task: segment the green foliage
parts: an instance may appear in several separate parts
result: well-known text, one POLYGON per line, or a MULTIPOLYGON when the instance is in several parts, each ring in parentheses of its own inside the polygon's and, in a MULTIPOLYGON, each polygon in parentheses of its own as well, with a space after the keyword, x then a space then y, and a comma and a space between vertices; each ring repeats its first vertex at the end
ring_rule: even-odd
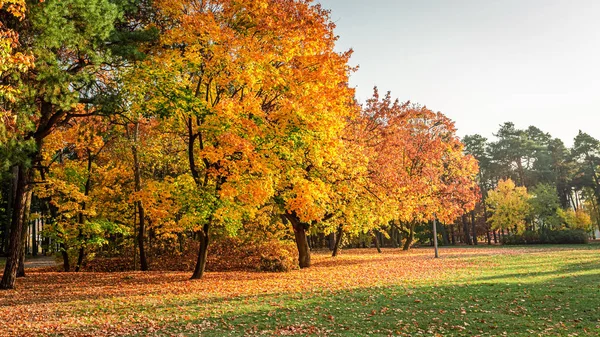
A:
POLYGON ((561 222, 558 212, 560 208, 560 201, 555 186, 548 184, 538 184, 531 192, 532 196, 529 200, 533 216, 537 219, 543 228, 556 228, 560 226, 561 222))

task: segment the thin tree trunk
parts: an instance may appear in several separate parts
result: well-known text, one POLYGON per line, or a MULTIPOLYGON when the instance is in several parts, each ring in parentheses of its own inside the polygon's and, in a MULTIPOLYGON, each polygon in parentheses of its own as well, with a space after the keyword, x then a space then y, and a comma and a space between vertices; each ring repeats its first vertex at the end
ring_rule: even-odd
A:
POLYGON ((38 220, 35 220, 33 225, 32 228, 32 256, 37 257, 38 253, 38 247, 37 232, 38 234, 37 228, 38 224, 38 220))
MULTIPOLYGON (((89 195, 91 188, 91 173, 92 169, 93 157, 91 152, 88 148, 87 153, 88 158, 87 165, 87 176, 84 189, 84 194, 86 197, 89 195)), ((78 253, 78 257, 77 264, 75 270, 77 272, 79 272, 83 263, 85 256, 85 242, 80 242, 81 245, 78 253)), ((85 212, 87 208, 86 202, 84 201, 81 206, 82 206, 81 211, 79 214, 79 225, 84 226, 86 221, 85 212)), ((80 241, 84 241, 85 239, 81 226, 79 232, 79 237, 80 241)))
POLYGON ((474 211, 471 211, 471 217, 472 231, 473 243, 474 245, 478 245, 476 228, 475 213, 474 211))
POLYGON ((75 272, 79 272, 83 263, 84 258, 85 254, 85 249, 82 245, 79 249, 77 263, 75 268, 75 272))
MULTIPOLYGON (((136 203, 136 207, 138 211, 138 233, 137 237, 140 260, 140 267, 142 271, 148 271, 148 265, 144 243, 145 237, 145 210, 142 201, 138 200, 136 203)), ((134 126, 133 137, 133 143, 131 146, 134 168, 134 188, 135 192, 141 192, 141 173, 138 150, 139 126, 139 122, 136 122, 134 126)))
POLYGON ((197 261, 194 272, 191 279, 200 279, 203 277, 207 260, 209 240, 209 236, 210 224, 213 218, 209 218, 208 222, 203 226, 202 232, 198 233, 200 237, 200 243, 197 261))
POLYGON ((26 248, 26 244, 28 239, 29 229, 29 216, 31 205, 32 192, 28 191, 26 194, 26 201, 24 206, 23 223, 23 227, 21 240, 22 240, 21 250, 19 258, 19 263, 17 273, 17 277, 25 277, 25 268, 24 264, 25 262, 26 248))
POLYGON ((462 217, 463 227, 463 233, 465 241, 465 243, 468 245, 473 245, 469 231, 469 228, 466 214, 465 213, 462 217))
POLYGON ((343 236, 343 229, 341 225, 339 225, 336 237, 336 240, 334 248, 332 253, 332 257, 334 257, 338 255, 340 248, 341 243, 343 236))
POLYGON ((451 237, 451 243, 452 245, 456 245, 455 232, 455 226, 454 224, 450 226, 451 234, 450 239, 451 237))

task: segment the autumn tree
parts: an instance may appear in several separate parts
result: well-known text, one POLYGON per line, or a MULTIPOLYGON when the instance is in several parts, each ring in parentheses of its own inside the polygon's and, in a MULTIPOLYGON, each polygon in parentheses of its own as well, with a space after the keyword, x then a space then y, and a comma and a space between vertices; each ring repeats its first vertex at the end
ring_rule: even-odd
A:
POLYGON ((307 251, 306 223, 322 219, 326 213, 321 204, 327 200, 327 188, 324 182, 311 176, 312 167, 318 168, 325 157, 331 155, 327 147, 342 131, 352 93, 345 85, 349 69, 346 64, 349 54, 339 54, 334 51, 335 35, 327 12, 309 2, 253 1, 157 2, 162 21, 169 23, 162 37, 163 48, 153 60, 161 65, 161 70, 152 74, 161 85, 153 96, 157 113, 173 119, 185 136, 190 175, 185 219, 195 222, 200 241, 197 264, 192 278, 202 278, 211 231, 216 226, 224 228, 227 233, 234 234, 246 221, 251 220, 262 205, 269 202, 276 202, 286 218, 291 220, 301 256, 307 251))
POLYGON ((518 232, 522 232, 525 228, 525 222, 530 210, 530 206, 528 202, 530 196, 525 187, 517 187, 511 179, 499 181, 497 188, 489 192, 487 203, 491 214, 489 219, 493 229, 514 229, 518 232))
POLYGON ((413 241, 416 225, 433 219, 434 215, 443 222, 450 223, 458 216, 471 210, 478 195, 475 180, 477 165, 473 157, 463 154, 463 146, 456 136, 453 123, 442 114, 417 105, 403 104, 396 100, 392 100, 389 93, 382 99, 376 89, 374 95, 367 103, 364 114, 370 120, 368 137, 376 142, 370 165, 371 177, 374 187, 381 199, 383 208, 388 212, 388 221, 394 221, 405 233, 404 249, 409 249, 413 241))
MULTIPOLYGON (((117 4, 104 0, 84 1, 80 0, 58 1, 51 0, 32 4, 25 10, 18 11, 26 14, 24 22, 20 23, 16 20, 3 20, 3 30, 11 30, 18 34, 19 42, 15 51, 35 58, 35 64, 26 71, 19 72, 17 81, 28 96, 12 105, 10 110, 3 110, 4 117, 17 122, 11 133, 12 142, 18 144, 20 157, 11 163, 17 168, 17 179, 9 253, 2 282, 0 287, 5 289, 14 287, 14 279, 19 252, 22 246, 18 238, 23 229, 26 199, 36 178, 35 168, 39 168, 45 139, 54 132, 57 127, 67 125, 69 121, 82 116, 79 112, 78 105, 96 103, 102 88, 100 74, 110 70, 109 66, 114 60, 131 53, 119 53, 119 48, 125 45, 128 50, 135 50, 135 42, 126 38, 138 26, 118 25, 124 12, 135 8, 123 3, 117 4)), ((12 2, 7 6, 14 9, 20 2, 12 2)))

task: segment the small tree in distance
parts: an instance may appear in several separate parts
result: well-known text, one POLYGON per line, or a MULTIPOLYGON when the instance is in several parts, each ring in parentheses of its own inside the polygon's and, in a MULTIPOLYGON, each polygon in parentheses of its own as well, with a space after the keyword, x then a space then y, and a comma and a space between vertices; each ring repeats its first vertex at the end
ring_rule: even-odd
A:
POLYGON ((530 205, 528 201, 530 197, 525 187, 517 187, 511 179, 499 181, 497 188, 490 192, 486 201, 491 215, 489 219, 493 229, 514 229, 519 233, 524 231, 525 227, 525 220, 530 212, 530 205))

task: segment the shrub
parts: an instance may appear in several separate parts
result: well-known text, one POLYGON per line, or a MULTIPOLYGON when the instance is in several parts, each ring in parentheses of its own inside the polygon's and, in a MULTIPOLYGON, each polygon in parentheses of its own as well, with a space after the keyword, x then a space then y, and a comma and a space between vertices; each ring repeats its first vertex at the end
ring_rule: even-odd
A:
POLYGON ((503 237, 502 243, 508 245, 537 244, 584 244, 588 242, 588 236, 585 231, 581 230, 563 229, 565 230, 547 230, 540 232, 526 231, 522 234, 503 237))
MULTIPOLYGON (((297 251, 293 242, 276 240, 276 239, 263 242, 245 241, 239 238, 222 238, 210 242, 206 270, 209 271, 249 271, 286 272, 298 268, 298 264, 296 259, 297 251)), ((196 240, 189 240, 183 245, 184 251, 174 250, 170 253, 156 254, 149 252, 148 257, 151 270, 188 271, 192 271, 196 263, 199 244, 196 240)), ((133 257, 101 258, 85 263, 85 271, 110 272, 133 270, 133 257)))

